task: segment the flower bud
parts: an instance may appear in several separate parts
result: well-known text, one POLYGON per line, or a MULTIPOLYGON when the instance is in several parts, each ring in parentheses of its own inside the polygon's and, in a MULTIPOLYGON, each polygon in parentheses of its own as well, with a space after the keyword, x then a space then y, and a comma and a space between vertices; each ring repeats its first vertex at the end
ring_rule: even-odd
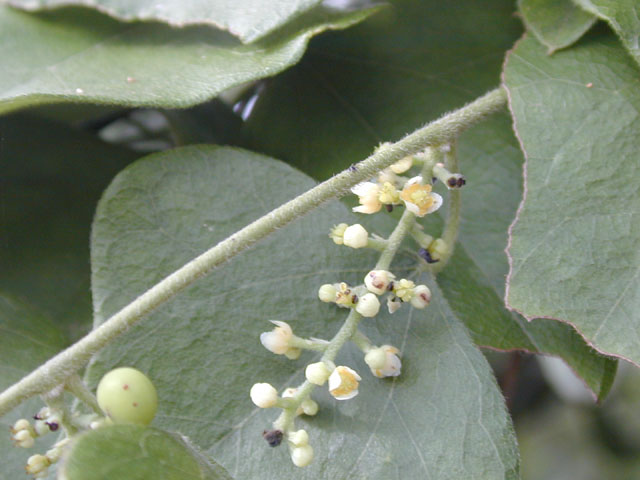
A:
POLYGON ((390 284, 395 277, 393 274, 385 270, 372 270, 365 276, 364 281, 366 287, 369 291, 374 293, 378 295, 381 295, 386 292, 390 284))
POLYGON ((419 285, 414 288, 414 294, 410 301, 412 306, 418 309, 422 309, 429 305, 431 298, 431 291, 427 286, 423 285, 419 285))
POLYGON ((298 467, 304 467, 310 464, 314 457, 314 453, 312 448, 309 444, 301 447, 296 447, 292 449, 291 454, 292 462, 298 467))
POLYGON ((34 443, 34 437, 31 430, 20 430, 14 434, 12 438, 16 446, 23 448, 29 448, 33 447, 34 443))
POLYGON ((287 358, 291 360, 295 360, 299 358, 301 356, 301 352, 302 352, 300 348, 293 347, 289 347, 285 353, 284 354, 287 358))
POLYGON ((36 475, 36 478, 42 478, 42 475, 37 475, 45 472, 51 463, 49 459, 45 456, 40 454, 30 456, 28 460, 25 469, 28 474, 36 475))
POLYGON ((313 384, 320 386, 324 384, 327 380, 331 374, 332 370, 323 362, 318 362, 310 364, 306 367, 305 374, 308 381, 313 384))
POLYGON ((313 400, 309 398, 304 400, 301 404, 300 408, 304 414, 309 416, 313 416, 317 414, 319 408, 317 403, 313 400))
POLYGON ((22 418, 22 419, 17 420, 11 428, 11 433, 16 433, 22 430, 30 430, 31 426, 29 421, 26 419, 22 418))
POLYGON ((309 439, 308 433, 303 429, 297 431, 289 433, 288 436, 288 441, 296 447, 302 447, 308 445, 309 439))
POLYGON ((278 400, 278 394, 276 390, 273 386, 268 383, 257 383, 252 386, 250 391, 250 395, 251 399, 255 405, 261 408, 270 408, 275 406, 278 400))
POLYGON ((346 228, 344 235, 344 245, 356 249, 361 248, 366 246, 368 242, 368 233, 366 229, 359 224, 355 224, 346 228))
POLYGON ((379 311, 380 307, 380 303, 376 295, 372 293, 368 293, 361 297, 356 305, 356 311, 364 317, 373 317, 377 315, 379 311))
POLYGON ((397 355, 399 352, 397 348, 389 345, 383 345, 383 346, 373 349, 365 355, 365 361, 368 365, 373 375, 380 378, 400 375, 401 371, 401 363, 400 359, 397 355))
POLYGON ((291 327, 285 322, 272 320, 272 323, 277 326, 270 332, 263 332, 260 336, 260 340, 263 346, 275 354, 285 354, 289 348, 288 342, 292 337, 293 333, 291 327))
POLYGON ((50 432, 50 428, 48 424, 48 423, 43 420, 36 420, 34 423, 34 429, 37 435, 40 436, 50 432))
POLYGON ((320 287, 318 292, 318 296, 321 301, 328 303, 336 301, 337 290, 334 285, 329 284, 325 284, 320 287))
POLYGON ((403 173, 408 170, 413 166, 413 156, 409 156, 405 157, 397 162, 393 164, 389 167, 394 173, 399 174, 403 173))
POLYGON ((355 371, 348 367, 344 366, 338 366, 329 377, 329 391, 332 396, 339 400, 347 400, 355 397, 358 393, 358 388, 361 378, 355 371))

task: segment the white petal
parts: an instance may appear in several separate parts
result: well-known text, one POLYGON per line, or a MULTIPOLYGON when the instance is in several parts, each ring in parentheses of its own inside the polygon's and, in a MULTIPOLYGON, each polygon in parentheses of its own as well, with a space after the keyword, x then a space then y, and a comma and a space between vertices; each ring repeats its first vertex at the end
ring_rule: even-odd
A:
POLYGON ((342 379, 337 370, 334 369, 328 380, 328 387, 329 391, 339 388, 342 382, 342 379))
POLYGON ((378 212, 380 210, 381 204, 380 206, 373 204, 365 204, 367 205, 362 205, 355 207, 353 207, 351 211, 359 213, 370 214, 378 212))
POLYGON ((358 394, 358 389, 356 389, 344 395, 338 396, 333 396, 338 400, 348 400, 354 397, 358 394))
POLYGON ((272 352, 276 354, 283 354, 289 349, 288 345, 286 341, 281 334, 280 335, 275 329, 274 331, 266 332, 261 333, 260 337, 260 341, 265 348, 272 352))
POLYGON ((363 182, 358 184, 351 188, 351 192, 359 196, 365 196, 369 194, 375 189, 379 188, 377 184, 372 182, 363 182))
POLYGON ((422 184, 423 179, 421 175, 413 177, 406 182, 405 187, 408 186, 415 184, 422 184))
POLYGON ((412 213, 418 216, 420 216, 420 208, 416 204, 409 202, 405 201, 405 205, 407 209, 408 210, 412 213))
POLYGON ((431 195, 433 199, 433 203, 429 209, 428 208, 425 214, 427 214, 432 213, 440 208, 443 202, 442 198, 439 194, 435 193, 431 193, 431 195))
POLYGON ((291 337, 293 333, 291 328, 289 324, 283 321, 273 320, 271 320, 271 324, 272 323, 278 327, 280 327, 281 331, 285 338, 287 338, 287 339, 291 337))

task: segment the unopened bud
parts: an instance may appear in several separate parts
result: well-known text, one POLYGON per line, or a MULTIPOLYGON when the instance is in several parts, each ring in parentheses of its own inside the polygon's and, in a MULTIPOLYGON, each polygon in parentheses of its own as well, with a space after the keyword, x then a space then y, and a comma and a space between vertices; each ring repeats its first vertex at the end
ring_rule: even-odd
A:
POLYGON ((366 246, 368 242, 368 232, 362 225, 358 224, 354 224, 346 228, 343 239, 344 245, 356 249, 361 248, 366 246))

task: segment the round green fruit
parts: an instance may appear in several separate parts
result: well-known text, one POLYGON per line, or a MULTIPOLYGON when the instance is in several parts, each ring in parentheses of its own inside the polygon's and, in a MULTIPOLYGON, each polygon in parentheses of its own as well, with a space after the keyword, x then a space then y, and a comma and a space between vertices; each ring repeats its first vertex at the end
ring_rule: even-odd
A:
POLYGON ((149 378, 137 369, 126 367, 122 367, 113 370, 104 375, 97 388, 97 400, 100 407, 114 423, 129 423, 147 425, 153 420, 157 409, 157 395, 156 390, 149 378))

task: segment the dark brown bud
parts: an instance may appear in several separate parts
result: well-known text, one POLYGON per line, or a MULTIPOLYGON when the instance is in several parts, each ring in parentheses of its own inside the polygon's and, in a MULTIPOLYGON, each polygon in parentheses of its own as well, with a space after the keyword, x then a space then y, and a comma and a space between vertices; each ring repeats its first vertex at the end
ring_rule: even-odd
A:
POLYGON ((282 441, 284 435, 281 430, 273 429, 275 430, 267 430, 263 431, 263 437, 271 447, 276 447, 280 445, 282 441))

